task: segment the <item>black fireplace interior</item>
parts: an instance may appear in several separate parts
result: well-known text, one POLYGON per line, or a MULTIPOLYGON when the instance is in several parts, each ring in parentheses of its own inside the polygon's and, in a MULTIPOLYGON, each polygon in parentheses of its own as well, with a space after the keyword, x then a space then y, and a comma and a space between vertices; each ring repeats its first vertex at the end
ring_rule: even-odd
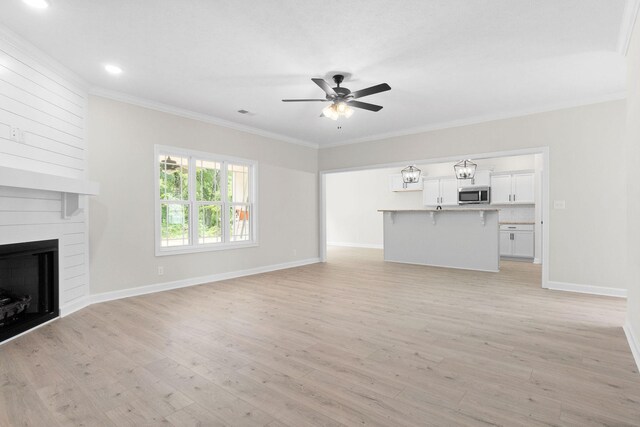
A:
POLYGON ((12 337, 58 316, 59 312, 58 299, 58 240, 47 240, 34 242, 20 243, 0 246, 0 342, 12 337))

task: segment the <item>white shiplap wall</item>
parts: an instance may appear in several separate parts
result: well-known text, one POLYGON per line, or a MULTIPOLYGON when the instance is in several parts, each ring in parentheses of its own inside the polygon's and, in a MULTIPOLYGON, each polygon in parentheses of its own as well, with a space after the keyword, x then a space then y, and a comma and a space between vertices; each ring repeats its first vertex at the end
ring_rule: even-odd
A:
MULTIPOLYGON (((15 168, 80 179, 86 178, 86 157, 85 126, 87 93, 84 85, 54 62, 4 28, 0 28, 0 166, 15 168), (22 137, 17 141, 11 137, 11 127, 20 129, 22 137)), ((88 251, 88 226, 85 212, 66 220, 62 219, 62 193, 7 187, 0 182, 0 244, 58 238, 60 253, 60 306, 63 314, 82 304, 89 296, 88 251)))

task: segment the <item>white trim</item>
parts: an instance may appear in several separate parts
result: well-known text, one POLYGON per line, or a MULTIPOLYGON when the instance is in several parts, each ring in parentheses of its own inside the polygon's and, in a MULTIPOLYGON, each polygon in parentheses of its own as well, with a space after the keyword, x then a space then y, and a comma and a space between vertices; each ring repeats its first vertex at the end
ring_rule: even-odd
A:
POLYGON ((639 371, 640 369, 640 335, 636 335, 629 321, 627 321, 623 327, 631 351, 637 366, 639 371))
POLYGON ((360 248, 377 249, 383 249, 383 244, 364 244, 360 243, 344 242, 327 242, 328 247, 329 246, 348 247, 360 248))
POLYGON ((280 270, 304 266, 320 262, 319 258, 308 259, 258 267, 249 269, 216 274, 150 285, 96 294, 91 295, 91 304, 148 294, 169 290, 204 284, 231 279, 280 270))
POLYGON ((258 162, 250 159, 229 156, 178 147, 154 144, 154 166, 153 182, 155 203, 154 221, 155 229, 155 257, 203 252, 238 249, 259 246, 258 233, 258 162), (190 207, 189 245, 170 247, 161 247, 161 206, 163 202, 159 197, 159 180, 160 174, 158 166, 158 158, 164 154, 185 157, 195 160, 208 160, 221 163, 222 167, 221 188, 221 210, 223 227, 222 232, 222 242, 213 244, 197 244, 197 237, 196 203, 194 194, 195 190, 195 173, 196 165, 194 161, 189 161, 189 201, 173 201, 190 207), (228 164, 237 164, 247 166, 249 170, 249 199, 250 219, 249 241, 233 242, 228 241, 228 231, 225 225, 229 223, 227 208, 234 205, 228 202, 226 193, 227 171, 228 164))
POLYGON ((541 259, 539 258, 534 258, 533 263, 534 264, 541 264, 541 259))
MULTIPOLYGON (((28 42, 20 36, 0 23, 0 38, 4 40, 28 56, 65 80, 76 86, 76 89, 80 89, 84 92, 88 91, 89 85, 85 80, 65 66, 32 44, 28 42)), ((86 98, 86 96, 81 97, 86 98)))
POLYGON ((86 295, 75 300, 69 303, 65 304, 65 306, 60 308, 60 317, 65 317, 90 305, 91 304, 89 295, 86 295))
POLYGON ((627 290, 622 288, 612 288, 589 285, 552 281, 548 281, 546 285, 543 285, 543 288, 552 290, 572 292, 613 297, 626 298, 627 294, 627 290))
POLYGON ((319 148, 320 150, 344 145, 356 144, 366 142, 381 142, 393 138, 423 133, 438 130, 460 127, 489 122, 520 117, 589 105, 618 100, 626 99, 627 94, 626 91, 623 91, 614 93, 580 101, 551 105, 544 107, 534 108, 511 112, 490 114, 482 116, 471 117, 444 122, 434 123, 424 126, 378 134, 349 140, 323 144, 319 148))
POLYGON ((621 22, 617 48, 618 52, 623 56, 627 55, 629 46, 637 17, 640 4, 640 0, 627 0, 625 6, 621 22))
POLYGON ((311 142, 290 137, 280 134, 271 132, 222 119, 209 115, 200 113, 185 109, 119 92, 106 89, 95 86, 89 89, 89 94, 145 108, 177 116, 228 128, 280 141, 317 149, 319 145, 311 142))

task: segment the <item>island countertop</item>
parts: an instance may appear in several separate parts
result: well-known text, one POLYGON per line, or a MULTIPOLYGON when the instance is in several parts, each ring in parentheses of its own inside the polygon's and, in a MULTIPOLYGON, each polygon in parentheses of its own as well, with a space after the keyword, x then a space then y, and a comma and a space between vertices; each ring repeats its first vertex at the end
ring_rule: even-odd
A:
POLYGON ((473 207, 465 208, 448 208, 444 207, 441 209, 430 208, 414 209, 379 209, 378 212, 453 212, 486 211, 497 211, 500 209, 494 208, 482 208, 478 207, 478 208, 473 207))

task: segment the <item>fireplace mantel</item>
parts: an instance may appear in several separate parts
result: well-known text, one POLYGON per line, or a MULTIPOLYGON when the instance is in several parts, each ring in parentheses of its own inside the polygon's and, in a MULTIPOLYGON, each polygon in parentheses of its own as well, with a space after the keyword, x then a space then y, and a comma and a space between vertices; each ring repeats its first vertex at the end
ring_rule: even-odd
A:
POLYGON ((39 190, 52 191, 62 193, 63 208, 62 213, 63 218, 67 219, 78 214, 83 210, 80 206, 79 195, 99 195, 99 183, 92 181, 65 177, 24 170, 5 167, 0 166, 0 186, 39 190))
POLYGON ((24 170, 5 167, 0 166, 0 186, 50 191, 73 194, 84 195, 98 195, 99 191, 99 183, 92 181, 65 177, 24 170))

